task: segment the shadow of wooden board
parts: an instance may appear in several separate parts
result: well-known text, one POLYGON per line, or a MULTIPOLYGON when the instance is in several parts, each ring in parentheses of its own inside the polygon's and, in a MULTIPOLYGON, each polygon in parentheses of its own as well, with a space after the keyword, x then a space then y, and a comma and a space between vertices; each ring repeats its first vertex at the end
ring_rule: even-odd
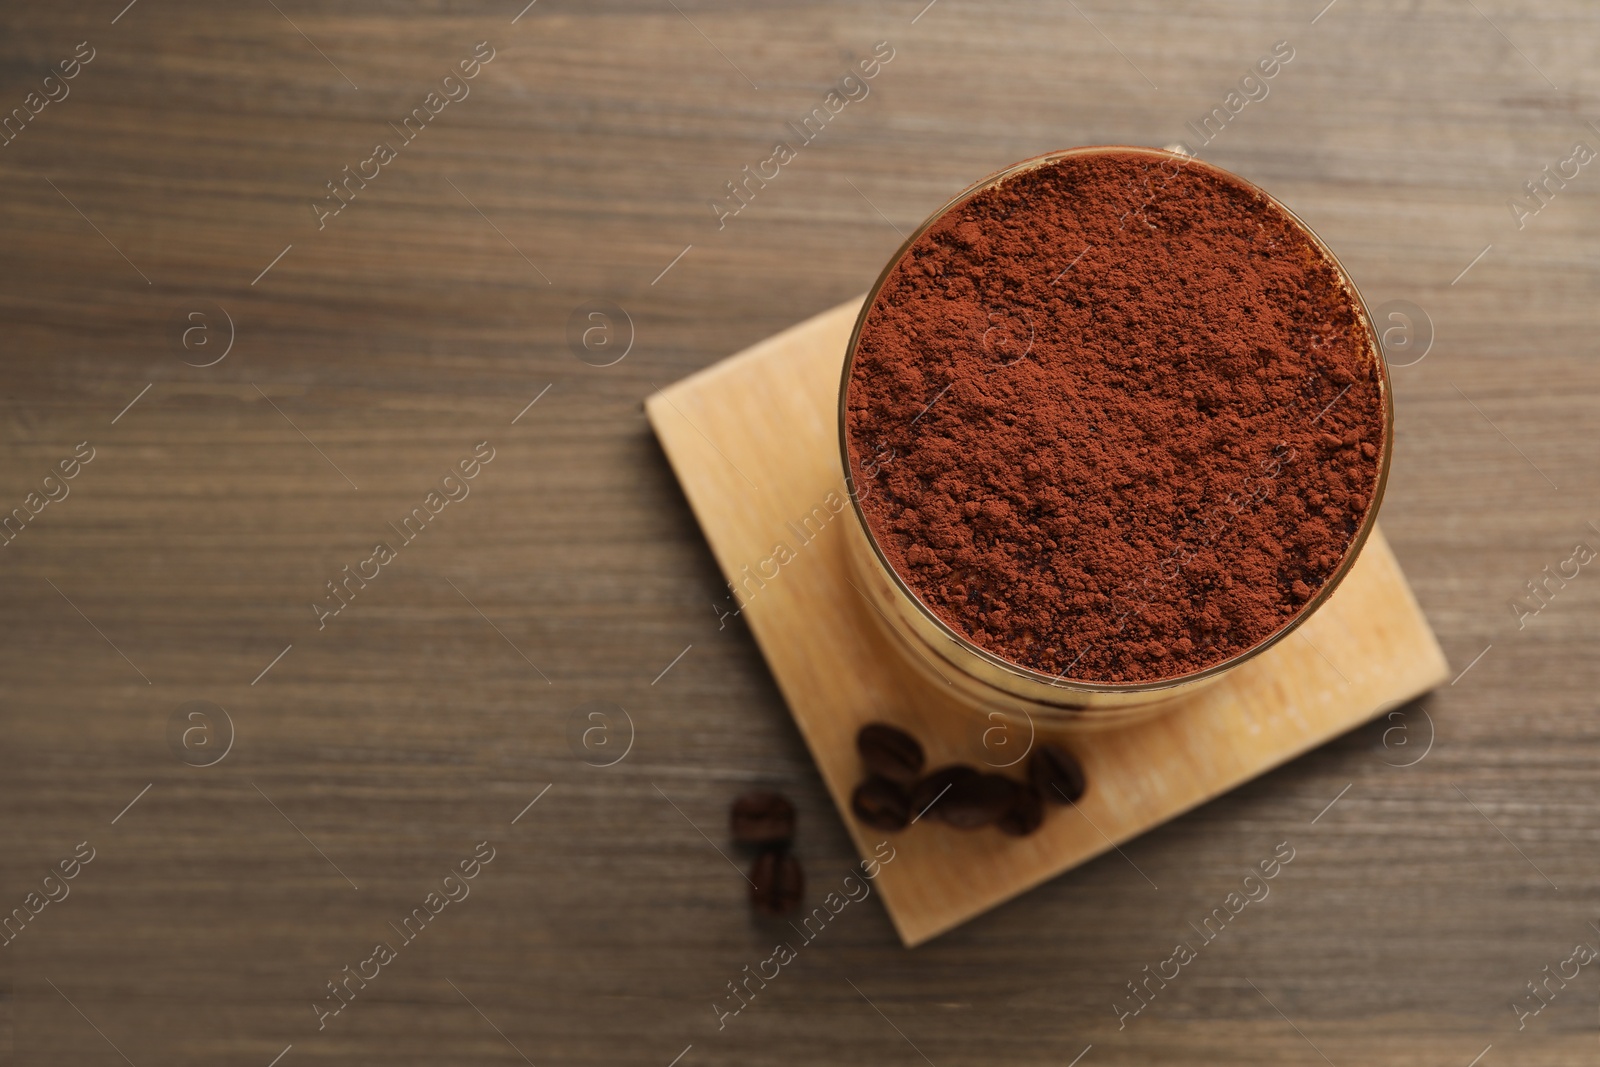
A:
MULTIPOLYGON (((999 766, 1024 753, 1029 738, 983 734, 994 725, 980 711, 959 703, 905 662, 849 570, 843 535, 847 501, 837 440, 837 391, 848 339, 862 300, 831 309, 650 396, 646 412, 723 571, 739 588, 743 612, 863 858, 886 836, 859 824, 849 813, 849 795, 863 774, 853 740, 861 724, 878 719, 902 725, 923 740, 931 766, 956 761, 999 766)), ((927 819, 890 838, 896 854, 876 882, 902 942, 913 947, 1445 682, 1449 667, 1381 532, 1377 529, 1336 594, 1294 635, 1153 721, 1067 739, 1084 766, 1090 789, 1076 809, 1052 806, 1040 831, 1020 840, 991 829, 965 833, 927 819)))

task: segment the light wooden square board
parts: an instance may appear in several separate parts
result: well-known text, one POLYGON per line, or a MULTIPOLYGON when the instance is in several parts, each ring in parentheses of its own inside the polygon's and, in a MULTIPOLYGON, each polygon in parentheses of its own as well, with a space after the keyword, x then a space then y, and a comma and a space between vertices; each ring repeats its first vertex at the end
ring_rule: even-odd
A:
MULTIPOLYGON (((804 322, 650 396, 646 412, 724 573, 733 582, 747 573, 777 574, 752 589, 743 612, 863 858, 887 835, 859 825, 849 812, 849 795, 863 774, 853 741, 861 724, 878 718, 904 726, 923 740, 931 767, 951 762, 1000 764, 1012 758, 982 735, 993 724, 920 677, 884 632, 873 608, 852 585, 843 536, 848 509, 818 530, 801 524, 832 492, 846 498, 837 438, 837 393, 847 342, 862 301, 857 298, 804 322), (772 562, 781 543, 795 558, 779 566, 772 562)), ((1083 763, 1090 786, 1078 809, 1051 807, 1041 831, 1020 840, 993 830, 959 831, 927 819, 892 837, 897 856, 878 877, 879 893, 905 945, 915 946, 1444 682, 1449 667, 1380 530, 1375 530, 1358 561, 1335 594, 1300 631, 1158 718, 1125 728, 1066 739, 1083 763)))

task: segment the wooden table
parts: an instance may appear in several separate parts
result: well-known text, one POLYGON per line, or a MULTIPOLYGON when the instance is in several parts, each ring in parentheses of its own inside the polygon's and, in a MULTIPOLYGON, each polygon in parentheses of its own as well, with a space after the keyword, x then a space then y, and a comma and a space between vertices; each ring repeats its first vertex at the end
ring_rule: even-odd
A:
POLYGON ((1472 1063, 1593 1063, 1597 972, 1573 954, 1595 931, 1600 581, 1588 566, 1519 618, 1511 602, 1582 542, 1600 550, 1596 347, 1600 173, 1570 161, 1574 141, 1600 148, 1593 6, 1480 0, 1395 11, 1370 1, 1129 8, 1039 2, 743 5, 673 2, 352 5, 97 0, 0 12, 0 109, 21 108, 0 151, 1 509, 14 517, 0 552, 0 907, 23 909, 0 956, 0 1043, 19 1064, 536 1064, 1045 1063, 1472 1063), (1452 685, 913 952, 901 949, 876 902, 850 908, 722 1030, 712 1006, 785 935, 751 922, 723 827, 728 799, 750 784, 785 789, 801 809, 800 854, 819 897, 857 858, 746 631, 717 617, 724 586, 640 410, 650 391, 865 289, 906 230, 968 181, 1019 158, 1072 143, 1199 141, 1190 126, 1219 106, 1230 119, 1200 153, 1272 189, 1329 241, 1377 309, 1432 321, 1427 357, 1394 372, 1400 422, 1383 526, 1461 677, 1452 685), (1130 990, 1285 841, 1295 860, 1134 1017, 1130 990), (807 143, 792 130, 882 40, 894 56, 807 143), (781 138, 797 151, 734 215, 725 184, 763 165, 781 138), (1294 57, 1233 116, 1226 96, 1283 39, 1294 57), (1578 173, 1517 213, 1507 203, 1546 167, 1578 173))

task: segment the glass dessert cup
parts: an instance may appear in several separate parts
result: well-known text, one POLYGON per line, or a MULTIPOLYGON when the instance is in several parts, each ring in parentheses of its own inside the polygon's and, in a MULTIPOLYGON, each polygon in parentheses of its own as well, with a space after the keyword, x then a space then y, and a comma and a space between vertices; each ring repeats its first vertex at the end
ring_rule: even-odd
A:
POLYGON ((962 701, 984 716, 994 712, 1047 729, 1071 731, 1118 727, 1168 711, 1178 700, 1213 684, 1293 633, 1331 596, 1349 572, 1374 528, 1389 470, 1393 446, 1393 405, 1388 369, 1365 303, 1337 258, 1306 224, 1269 194, 1241 178, 1189 156, 1161 149, 1098 145, 1053 152, 1010 166, 972 185, 935 211, 907 238, 881 272, 868 295, 852 331, 841 378, 838 412, 840 454, 852 505, 845 526, 848 558, 863 592, 878 611, 869 613, 889 634, 907 662, 935 685, 952 687, 962 701), (872 533, 861 504, 850 452, 848 400, 858 343, 867 317, 891 273, 922 235, 946 215, 976 195, 1026 171, 1071 158, 1103 153, 1144 156, 1157 165, 1203 169, 1221 180, 1251 190, 1281 212, 1324 257, 1347 296, 1375 366, 1382 420, 1381 457, 1370 501, 1335 570, 1291 619, 1247 649, 1193 673, 1139 682, 1096 682, 1049 674, 1012 661, 976 643, 943 620, 896 571, 872 533))

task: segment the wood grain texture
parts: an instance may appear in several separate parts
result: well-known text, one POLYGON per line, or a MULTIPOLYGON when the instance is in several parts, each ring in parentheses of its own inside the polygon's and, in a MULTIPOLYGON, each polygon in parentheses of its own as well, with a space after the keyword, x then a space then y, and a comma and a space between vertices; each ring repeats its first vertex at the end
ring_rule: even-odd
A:
POLYGON ((1008 725, 936 684, 895 639, 863 587, 871 580, 852 567, 848 537, 864 535, 848 500, 837 445, 838 382, 861 300, 857 298, 799 324, 648 398, 647 412, 736 598, 727 606, 750 626, 864 862, 892 855, 876 878, 878 892, 903 942, 913 947, 1449 680, 1449 667, 1381 533, 1376 531, 1331 599, 1293 635, 1198 694, 1179 699, 1153 721, 1060 739, 1079 755, 1092 788, 1073 811, 1054 811, 1035 835, 1022 840, 991 831, 964 834, 929 819, 889 838, 852 818, 848 798, 864 774, 854 743, 859 727, 877 719, 903 726, 924 742, 930 768, 963 762, 1016 776, 1041 724, 1008 725))
POLYGON ((1597 12, 1578 0, 1111 3, 957 0, 776 2, 569 0, 449 2, 86 0, 0 6, 0 115, 10 114, 85 39, 97 54, 0 154, 0 507, 6 515, 82 440, 97 456, 0 554, 0 906, 13 909, 82 840, 98 855, 0 956, 17 1064, 248 1064, 367 1063, 639 1064, 802 1063, 1070 1064, 1220 1063, 1351 1063, 1468 1065, 1591 1063, 1596 1046, 1592 965, 1520 1029, 1510 1004, 1583 938, 1597 944, 1600 581, 1587 568, 1521 629, 1508 603, 1600 524, 1598 319, 1600 176, 1588 165, 1520 229, 1506 202, 1581 139, 1598 148, 1597 12), (1426 360, 1394 372, 1398 435, 1383 528, 1451 662, 1468 673, 1398 718, 1361 728, 909 953, 876 900, 853 906, 723 1030, 709 1006, 779 935, 751 922, 721 828, 733 793, 755 784, 785 789, 800 808, 799 853, 817 889, 841 879, 857 853, 749 632, 717 624, 722 578, 641 410, 655 390, 865 290, 908 228, 979 175, 1053 147, 1180 140, 1281 39, 1296 56, 1201 154, 1270 190, 1318 230, 1375 307, 1403 298, 1426 310, 1435 338, 1426 360), (1122 1029, 1112 1003, 1285 839, 1298 851, 1271 891, 1122 1029), (311 1006, 483 839, 499 851, 472 887, 321 1032, 311 1006), (894 61, 722 229, 708 206, 883 39, 894 61), (482 440, 497 458, 324 629, 310 607, 482 440), (483 40, 496 58, 323 229, 310 208, 483 40), (227 708, 236 742, 215 767, 187 767, 168 747, 172 715, 193 699, 227 708), (572 312, 604 299, 628 312, 636 338, 621 363, 591 367, 568 346, 572 312), (628 757, 602 768, 573 753, 573 715, 591 700, 620 704, 635 726, 628 757), (205 369, 175 339, 207 300, 237 323, 233 352, 205 369))

